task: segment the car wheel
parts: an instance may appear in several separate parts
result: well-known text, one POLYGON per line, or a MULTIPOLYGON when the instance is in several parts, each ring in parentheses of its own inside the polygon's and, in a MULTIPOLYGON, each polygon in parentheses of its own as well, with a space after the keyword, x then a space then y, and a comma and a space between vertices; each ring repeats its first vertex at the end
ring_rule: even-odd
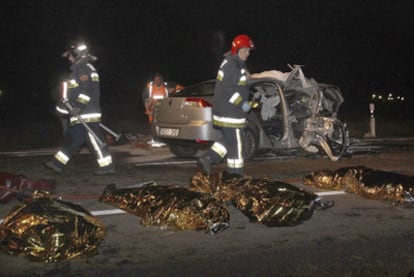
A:
POLYGON ((336 120, 333 125, 333 132, 323 140, 320 141, 320 145, 324 151, 332 161, 338 161, 342 156, 346 149, 349 145, 349 134, 347 130, 345 125, 340 121, 336 120))
POLYGON ((245 132, 245 136, 243 144, 243 156, 245 160, 247 160, 252 159, 255 155, 257 151, 258 147, 258 143, 259 143, 258 139, 258 135, 250 128, 246 128, 245 132))
POLYGON ((168 146, 171 152, 178 157, 184 158, 188 158, 193 157, 196 155, 199 150, 199 148, 195 146, 183 145, 171 145, 169 144, 168 146))

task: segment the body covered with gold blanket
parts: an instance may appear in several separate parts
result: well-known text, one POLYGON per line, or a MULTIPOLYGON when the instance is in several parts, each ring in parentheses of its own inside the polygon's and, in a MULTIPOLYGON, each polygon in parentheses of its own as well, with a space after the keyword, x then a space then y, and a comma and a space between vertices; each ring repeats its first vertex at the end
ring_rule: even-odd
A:
POLYGON ((105 203, 110 204, 142 218, 141 223, 145 226, 159 226, 164 228, 168 227, 179 230, 203 230, 215 233, 228 227, 229 219, 229 212, 223 203, 208 194, 188 190, 187 188, 176 186, 164 186, 153 183, 136 188, 129 188, 117 189, 114 184, 108 185, 98 201, 105 203))
POLYGON ((80 206, 69 202, 51 199, 47 193, 37 191, 25 203, 15 208, 10 214, 6 216, 0 227, 0 248, 11 254, 27 256, 35 261, 54 262, 75 257, 84 254, 96 254, 96 249, 103 241, 106 233, 104 225, 96 218, 80 206))
MULTIPOLYGON (((255 178, 237 175, 231 175, 224 172, 221 174, 217 174, 210 177, 200 173, 193 176, 191 180, 190 189, 212 194, 217 198, 223 201, 231 200, 235 206, 253 222, 258 222, 268 226, 293 226, 302 223, 306 220, 310 219, 315 208, 322 207, 320 198, 314 193, 305 191, 290 184, 266 178, 255 178)), ((334 203, 329 203, 325 208, 332 206, 334 203)))
POLYGON ((334 171, 326 170, 316 171, 304 177, 304 184, 317 188, 339 190, 344 190, 347 192, 356 194, 366 198, 374 199, 391 200, 396 204, 407 203, 412 203, 414 199, 414 177, 386 171, 378 170, 361 166, 355 167, 346 167, 338 169, 334 171))

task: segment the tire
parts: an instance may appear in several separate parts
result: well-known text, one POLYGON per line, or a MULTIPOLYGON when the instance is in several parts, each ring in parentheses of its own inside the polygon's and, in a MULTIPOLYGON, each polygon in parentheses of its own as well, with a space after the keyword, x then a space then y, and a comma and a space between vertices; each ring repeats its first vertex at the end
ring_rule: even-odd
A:
POLYGON ((199 149, 199 148, 195 146, 185 145, 174 145, 168 144, 168 146, 171 152, 178 157, 183 158, 189 158, 193 157, 198 153, 199 149))
POLYGON ((333 125, 333 131, 330 136, 325 138, 324 142, 321 142, 321 146, 323 150, 328 156, 332 161, 337 161, 341 158, 349 144, 349 135, 345 125, 340 121, 336 120, 333 125), (325 150, 322 144, 325 144, 325 150))
POLYGON ((342 157, 342 156, 346 149, 349 145, 349 135, 344 125, 341 121, 337 120, 334 124, 334 131, 331 136, 331 137, 328 138, 328 144, 329 144, 333 154, 339 158, 342 157))
POLYGON ((259 142, 258 135, 250 128, 246 128, 245 133, 245 135, 243 143, 243 156, 244 160, 248 160, 252 159, 255 155, 257 151, 259 142))

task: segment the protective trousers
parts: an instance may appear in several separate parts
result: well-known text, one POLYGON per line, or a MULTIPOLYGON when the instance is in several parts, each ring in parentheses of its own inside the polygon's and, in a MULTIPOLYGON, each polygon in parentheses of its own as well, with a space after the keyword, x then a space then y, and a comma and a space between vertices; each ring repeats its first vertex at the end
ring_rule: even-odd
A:
POLYGON ((222 134, 221 138, 213 144, 206 154, 212 162, 216 164, 220 163, 223 158, 227 155, 227 169, 228 173, 234 174, 233 173, 242 175, 244 172, 244 161, 242 152, 243 146, 244 129, 237 128, 223 127, 219 127, 222 134))
MULTIPOLYGON (((54 157, 54 162, 61 168, 68 163, 72 156, 78 152, 84 144, 88 145, 90 149, 92 149, 96 157, 99 167, 103 169, 108 168, 112 168, 112 158, 110 154, 109 150, 107 146, 100 146, 97 142, 95 138, 88 132, 84 126, 80 124, 75 124, 77 125, 70 126, 68 130, 66 135, 64 144, 62 149, 57 152, 54 157)), ((99 123, 93 122, 95 123, 87 123, 88 125, 101 141, 105 141, 104 136, 99 126, 99 123)))

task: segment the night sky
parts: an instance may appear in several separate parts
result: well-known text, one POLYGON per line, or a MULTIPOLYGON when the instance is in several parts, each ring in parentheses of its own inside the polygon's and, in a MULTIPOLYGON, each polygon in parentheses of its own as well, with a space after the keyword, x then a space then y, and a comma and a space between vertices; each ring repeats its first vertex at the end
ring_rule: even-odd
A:
POLYGON ((325 1, 261 0, 249 1, 217 0, 147 1, 136 0, 102 1, 94 0, 72 1, 50 0, 34 1, 17 1, 1 0, 0 7, 2 41, 0 45, 1 74, 0 79, 2 117, 6 116, 5 107, 12 107, 21 103, 30 110, 31 104, 36 103, 36 115, 54 108, 49 96, 68 72, 68 63, 60 57, 66 47, 75 41, 86 41, 92 53, 99 58, 96 66, 101 75, 102 101, 105 109, 114 111, 135 105, 140 106, 140 94, 145 83, 155 71, 163 73, 167 81, 176 81, 186 85, 215 77, 223 53, 227 51, 234 36, 242 32, 252 36, 257 48, 249 57, 248 66, 252 72, 274 69, 288 71, 287 64, 303 64, 306 77, 314 77, 318 81, 336 84, 341 87, 349 103, 358 102, 357 98, 365 98, 373 90, 388 88, 412 88, 414 84, 412 61, 414 57, 414 40, 413 21, 414 5, 412 0, 400 1, 379 0, 373 1, 325 1))

